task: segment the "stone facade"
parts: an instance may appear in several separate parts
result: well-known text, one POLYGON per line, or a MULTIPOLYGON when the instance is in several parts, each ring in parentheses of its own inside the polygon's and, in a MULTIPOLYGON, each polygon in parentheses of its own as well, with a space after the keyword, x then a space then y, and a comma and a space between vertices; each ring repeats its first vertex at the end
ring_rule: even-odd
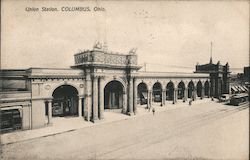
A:
POLYGON ((229 86, 230 80, 230 75, 229 66, 227 62, 225 65, 221 65, 219 60, 217 64, 213 64, 212 59, 211 57, 209 64, 200 65, 196 65, 196 69, 195 73, 208 73, 210 74, 211 90, 211 96, 218 98, 220 98, 222 94, 229 94, 230 92, 230 84, 229 86))
POLYGON ((134 49, 127 54, 114 53, 108 52, 98 45, 91 50, 75 54, 75 65, 68 69, 31 68, 29 69, 16 71, 14 70, 1 70, 1 79, 6 82, 13 81, 13 84, 2 83, 1 106, 1 111, 11 109, 17 107, 22 115, 22 130, 42 127, 53 124, 53 117, 57 114, 63 115, 67 113, 72 115, 81 117, 88 121, 96 122, 105 118, 104 113, 105 109, 115 108, 120 109, 123 114, 131 115, 136 115, 137 111, 137 106, 142 102, 140 98, 143 94, 149 108, 153 102, 161 103, 161 106, 165 106, 165 101, 170 99, 174 103, 178 103, 178 98, 185 102, 189 98, 195 100, 197 96, 201 98, 210 96, 210 75, 206 73, 202 74, 194 73, 161 73, 139 72, 140 67, 137 63, 137 56, 134 49), (63 96, 65 94, 59 92, 60 88, 66 88, 74 90, 75 95, 71 97, 63 96), (22 90, 12 86, 16 84, 17 80, 22 80, 22 90), (62 99, 60 105, 60 96, 56 102, 55 95, 62 94, 62 99), (137 87, 141 84, 145 84, 146 89, 142 90, 137 87), (78 111, 70 113, 73 109, 78 111), (59 106, 59 110, 54 109, 59 106), (172 88, 167 87, 171 84, 172 88))

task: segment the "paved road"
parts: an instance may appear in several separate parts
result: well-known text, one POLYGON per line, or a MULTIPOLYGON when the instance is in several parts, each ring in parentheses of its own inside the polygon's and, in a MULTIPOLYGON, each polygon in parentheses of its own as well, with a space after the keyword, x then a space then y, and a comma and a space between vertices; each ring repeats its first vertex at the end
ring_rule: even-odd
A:
POLYGON ((249 110, 248 105, 237 107, 229 106, 214 102, 194 105, 190 107, 183 107, 158 113, 156 112, 155 116, 151 115, 140 116, 133 119, 125 120, 78 130, 57 135, 2 146, 3 159, 167 159, 175 158, 186 159, 248 159, 248 132, 249 134, 248 116, 249 110))

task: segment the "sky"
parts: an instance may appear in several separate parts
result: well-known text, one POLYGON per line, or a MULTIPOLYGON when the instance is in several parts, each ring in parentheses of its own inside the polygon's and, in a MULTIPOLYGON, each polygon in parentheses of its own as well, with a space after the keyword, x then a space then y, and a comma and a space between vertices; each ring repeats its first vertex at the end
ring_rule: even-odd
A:
POLYGON ((98 41, 107 43, 109 50, 115 52, 128 53, 131 48, 137 48, 138 62, 141 66, 146 63, 146 71, 184 71, 189 70, 194 71, 196 63, 204 64, 209 62, 210 54, 210 43, 213 42, 212 54, 214 63, 221 62, 222 65, 228 62, 231 68, 242 72, 242 68, 249 65, 249 1, 122 1, 118 2, 112 1, 26 1, 2 0, 1 11, 1 69, 17 69, 33 67, 52 68, 67 68, 74 65, 74 60, 73 55, 81 50, 92 49, 94 43, 98 41), (78 11, 65 12, 61 11, 61 7, 89 7, 91 11, 78 11), (58 9, 58 11, 45 12, 41 11, 41 7, 53 7, 58 9), (32 7, 39 8, 39 11, 26 11, 26 7, 32 7), (104 8, 106 11, 94 11, 94 7, 104 8))

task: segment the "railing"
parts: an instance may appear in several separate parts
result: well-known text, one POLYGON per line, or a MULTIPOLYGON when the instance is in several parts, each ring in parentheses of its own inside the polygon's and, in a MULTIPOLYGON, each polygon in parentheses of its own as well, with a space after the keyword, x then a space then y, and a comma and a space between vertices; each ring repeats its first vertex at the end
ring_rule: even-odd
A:
POLYGON ((116 53, 111 53, 100 51, 84 51, 86 52, 79 53, 75 55, 75 63, 76 65, 87 64, 98 64, 117 65, 124 66, 129 65, 137 65, 137 55, 133 54, 127 54, 127 55, 116 53))

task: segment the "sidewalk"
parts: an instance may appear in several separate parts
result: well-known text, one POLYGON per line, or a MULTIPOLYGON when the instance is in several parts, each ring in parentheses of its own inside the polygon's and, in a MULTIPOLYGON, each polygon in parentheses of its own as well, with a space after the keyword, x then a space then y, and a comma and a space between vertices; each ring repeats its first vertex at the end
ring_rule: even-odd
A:
MULTIPOLYGON (((118 111, 119 112, 105 111, 104 114, 104 120, 102 120, 96 123, 88 122, 83 119, 84 118, 76 117, 66 117, 54 118, 52 119, 53 125, 42 128, 32 130, 18 131, 10 133, 1 134, 0 136, 1 140, 1 145, 9 144, 22 141, 29 140, 41 137, 53 136, 54 135, 72 131, 79 129, 100 125, 113 122, 118 121, 135 118, 137 118, 141 116, 152 114, 152 111, 147 111, 149 110, 144 108, 147 107, 144 105, 140 106, 140 104, 137 108, 137 112, 136 116, 130 116, 122 114, 118 111)), ((167 100, 165 106, 160 106, 159 103, 153 103, 153 107, 155 108, 156 112, 162 112, 189 106, 188 102, 185 102, 179 101, 175 104, 171 104, 173 103, 167 100)), ((197 105, 203 103, 211 103, 211 99, 206 98, 202 100, 198 100, 194 101, 192 105, 197 105)))

